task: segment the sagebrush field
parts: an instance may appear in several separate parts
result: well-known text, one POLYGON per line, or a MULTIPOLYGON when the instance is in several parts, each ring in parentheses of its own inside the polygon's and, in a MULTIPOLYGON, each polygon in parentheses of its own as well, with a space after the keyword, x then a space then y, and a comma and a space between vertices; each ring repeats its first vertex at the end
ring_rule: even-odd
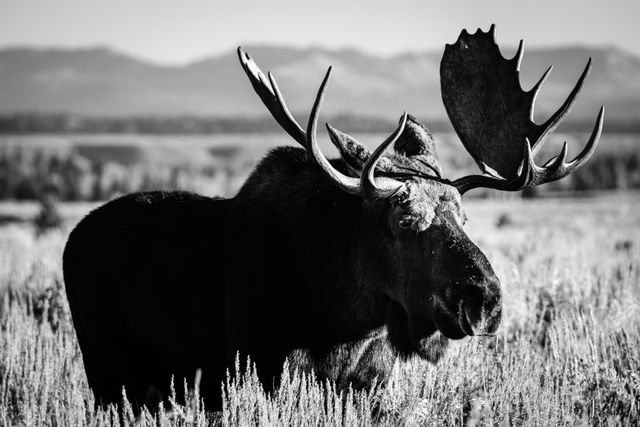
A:
MULTIPOLYGON (((398 365, 393 379, 387 386, 365 392, 338 393, 331 385, 284 372, 279 389, 267 396, 257 381, 252 367, 246 368, 246 355, 241 355, 226 384, 221 384, 225 405, 222 413, 209 413, 197 398, 197 390, 189 402, 169 402, 156 416, 146 412, 136 419, 128 402, 104 411, 95 409, 92 394, 88 387, 64 293, 61 269, 61 255, 67 234, 87 206, 64 205, 61 209, 67 220, 63 228, 36 235, 29 222, 0 227, 0 425, 204 425, 221 423, 225 425, 420 425, 575 425, 610 424, 637 425, 640 421, 640 195, 636 193, 614 193, 587 198, 551 198, 530 200, 466 200, 467 231, 488 256, 503 284, 503 321, 496 338, 467 338, 452 344, 437 367, 418 360, 398 365)), ((175 387, 183 387, 183 379, 175 379, 175 387)))

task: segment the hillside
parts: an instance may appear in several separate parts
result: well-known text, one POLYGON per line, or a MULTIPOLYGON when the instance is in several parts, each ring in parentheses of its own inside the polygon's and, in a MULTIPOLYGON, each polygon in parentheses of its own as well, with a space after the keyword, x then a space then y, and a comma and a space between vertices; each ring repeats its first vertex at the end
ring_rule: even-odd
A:
MULTIPOLYGON (((241 70, 234 50, 180 66, 169 66, 148 62, 102 47, 75 50, 55 49, 15 48, 0 50, 0 113, 33 111, 42 112, 65 112, 89 115, 121 116, 126 115, 158 115, 253 116, 264 115, 264 108, 253 92, 241 70)), ((323 111, 328 114, 359 114, 393 118, 406 109, 414 114, 435 119, 444 119, 445 115, 440 96, 439 75, 440 52, 406 54, 385 58, 354 50, 301 49, 275 46, 244 46, 264 70, 271 69, 275 74, 291 110, 304 116, 309 109, 318 85, 328 65, 334 65, 334 71, 323 111)), ((521 69, 522 87, 529 88, 548 65, 553 64, 554 69, 538 100, 537 118, 541 118, 561 104, 590 56, 594 59, 593 70, 571 116, 574 120, 594 117, 601 103, 606 105, 608 119, 620 120, 637 119, 640 111, 640 58, 613 47, 569 47, 549 49, 526 49, 521 69)), ((505 48, 505 56, 512 56, 514 48, 505 48)))

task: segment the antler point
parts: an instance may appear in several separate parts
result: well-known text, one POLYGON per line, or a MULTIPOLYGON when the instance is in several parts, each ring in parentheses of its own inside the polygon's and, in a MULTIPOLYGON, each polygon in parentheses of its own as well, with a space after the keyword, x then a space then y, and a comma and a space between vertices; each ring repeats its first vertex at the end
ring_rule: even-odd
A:
POLYGON ((602 105, 599 111, 597 118, 597 124, 598 128, 602 129, 604 119, 605 107, 606 106, 602 105))
POLYGON ((244 50, 242 47, 243 46, 238 46, 237 51, 237 53, 241 62, 245 62, 245 61, 249 60, 249 56, 244 50))

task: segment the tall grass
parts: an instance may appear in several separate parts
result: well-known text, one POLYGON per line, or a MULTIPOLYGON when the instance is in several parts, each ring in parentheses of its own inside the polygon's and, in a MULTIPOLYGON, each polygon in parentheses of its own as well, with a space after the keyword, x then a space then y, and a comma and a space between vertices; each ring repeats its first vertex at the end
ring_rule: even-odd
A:
MULTIPOLYGON (((231 369, 221 388, 224 405, 222 413, 208 412, 198 397, 197 389, 189 391, 187 403, 170 399, 159 412, 135 415, 129 402, 97 410, 86 380, 61 281, 60 256, 67 232, 56 230, 38 236, 27 226, 0 227, 0 425, 9 425, 351 425, 638 425, 640 419, 640 198, 635 194, 583 200, 469 201, 469 233, 488 255, 503 284, 503 322, 496 338, 469 338, 452 343, 443 359, 435 366, 416 359, 397 364, 389 384, 363 391, 337 390, 333 384, 291 372, 285 365, 277 390, 267 394, 258 380, 255 366, 242 355, 231 369)), ((182 378, 175 380, 178 387, 184 387, 182 378)))

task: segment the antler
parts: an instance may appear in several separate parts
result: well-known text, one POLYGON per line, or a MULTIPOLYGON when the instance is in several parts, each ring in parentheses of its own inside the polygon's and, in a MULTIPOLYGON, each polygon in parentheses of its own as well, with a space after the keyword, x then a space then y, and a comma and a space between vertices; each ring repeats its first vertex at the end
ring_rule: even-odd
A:
POLYGON ((318 145, 316 136, 317 126, 317 119, 331 71, 330 66, 320 87, 310 115, 307 130, 307 144, 316 162, 332 179, 336 184, 346 192, 352 194, 359 194, 367 198, 383 198, 394 195, 404 184, 391 178, 381 177, 374 181, 375 166, 387 147, 396 141, 404 129, 407 119, 407 113, 405 112, 398 127, 369 157, 363 168, 360 179, 347 176, 335 169, 323 155, 318 145))
POLYGON ((299 143, 306 148, 307 139, 304 131, 296 121, 288 109, 283 99, 275 79, 271 72, 268 72, 268 82, 260 69, 249 55, 239 46, 237 50, 241 64, 247 75, 254 89, 272 115, 284 130, 299 143))
MULTIPOLYGON (((320 150, 316 137, 317 127, 317 121, 326 88, 331 71, 330 66, 321 84, 308 121, 307 132, 303 131, 288 110, 276 83, 275 78, 269 71, 269 82, 267 82, 261 70, 243 49, 239 46, 238 53, 241 63, 255 90, 278 123, 298 142, 311 154, 314 161, 332 181, 336 185, 347 193, 360 195, 366 198, 384 198, 393 195, 403 186, 402 182, 390 178, 382 177, 374 178, 375 168, 386 148, 391 144, 395 142, 403 131, 407 120, 407 113, 405 112, 398 127, 368 158, 363 167, 361 178, 354 178, 345 175, 333 167, 320 150)), ((328 126, 330 133, 334 129, 328 126)))
POLYGON ((485 33, 479 29, 473 36, 463 30, 455 44, 446 46, 441 63, 441 87, 444 104, 453 126, 465 147, 485 175, 466 176, 453 182, 461 193, 477 187, 485 187, 513 191, 557 180, 569 174, 586 162, 595 149, 602 130, 604 107, 600 109, 595 127, 585 147, 579 155, 569 163, 565 162, 567 153, 566 142, 560 154, 540 167, 535 164, 533 156, 545 142, 547 136, 553 131, 568 112, 580 91, 592 65, 590 59, 574 88, 562 106, 541 126, 533 122, 533 106, 541 86, 551 71, 551 66, 530 91, 522 91, 519 80, 519 67, 523 52, 522 40, 515 56, 509 61, 502 56, 495 41, 495 24, 485 33))

